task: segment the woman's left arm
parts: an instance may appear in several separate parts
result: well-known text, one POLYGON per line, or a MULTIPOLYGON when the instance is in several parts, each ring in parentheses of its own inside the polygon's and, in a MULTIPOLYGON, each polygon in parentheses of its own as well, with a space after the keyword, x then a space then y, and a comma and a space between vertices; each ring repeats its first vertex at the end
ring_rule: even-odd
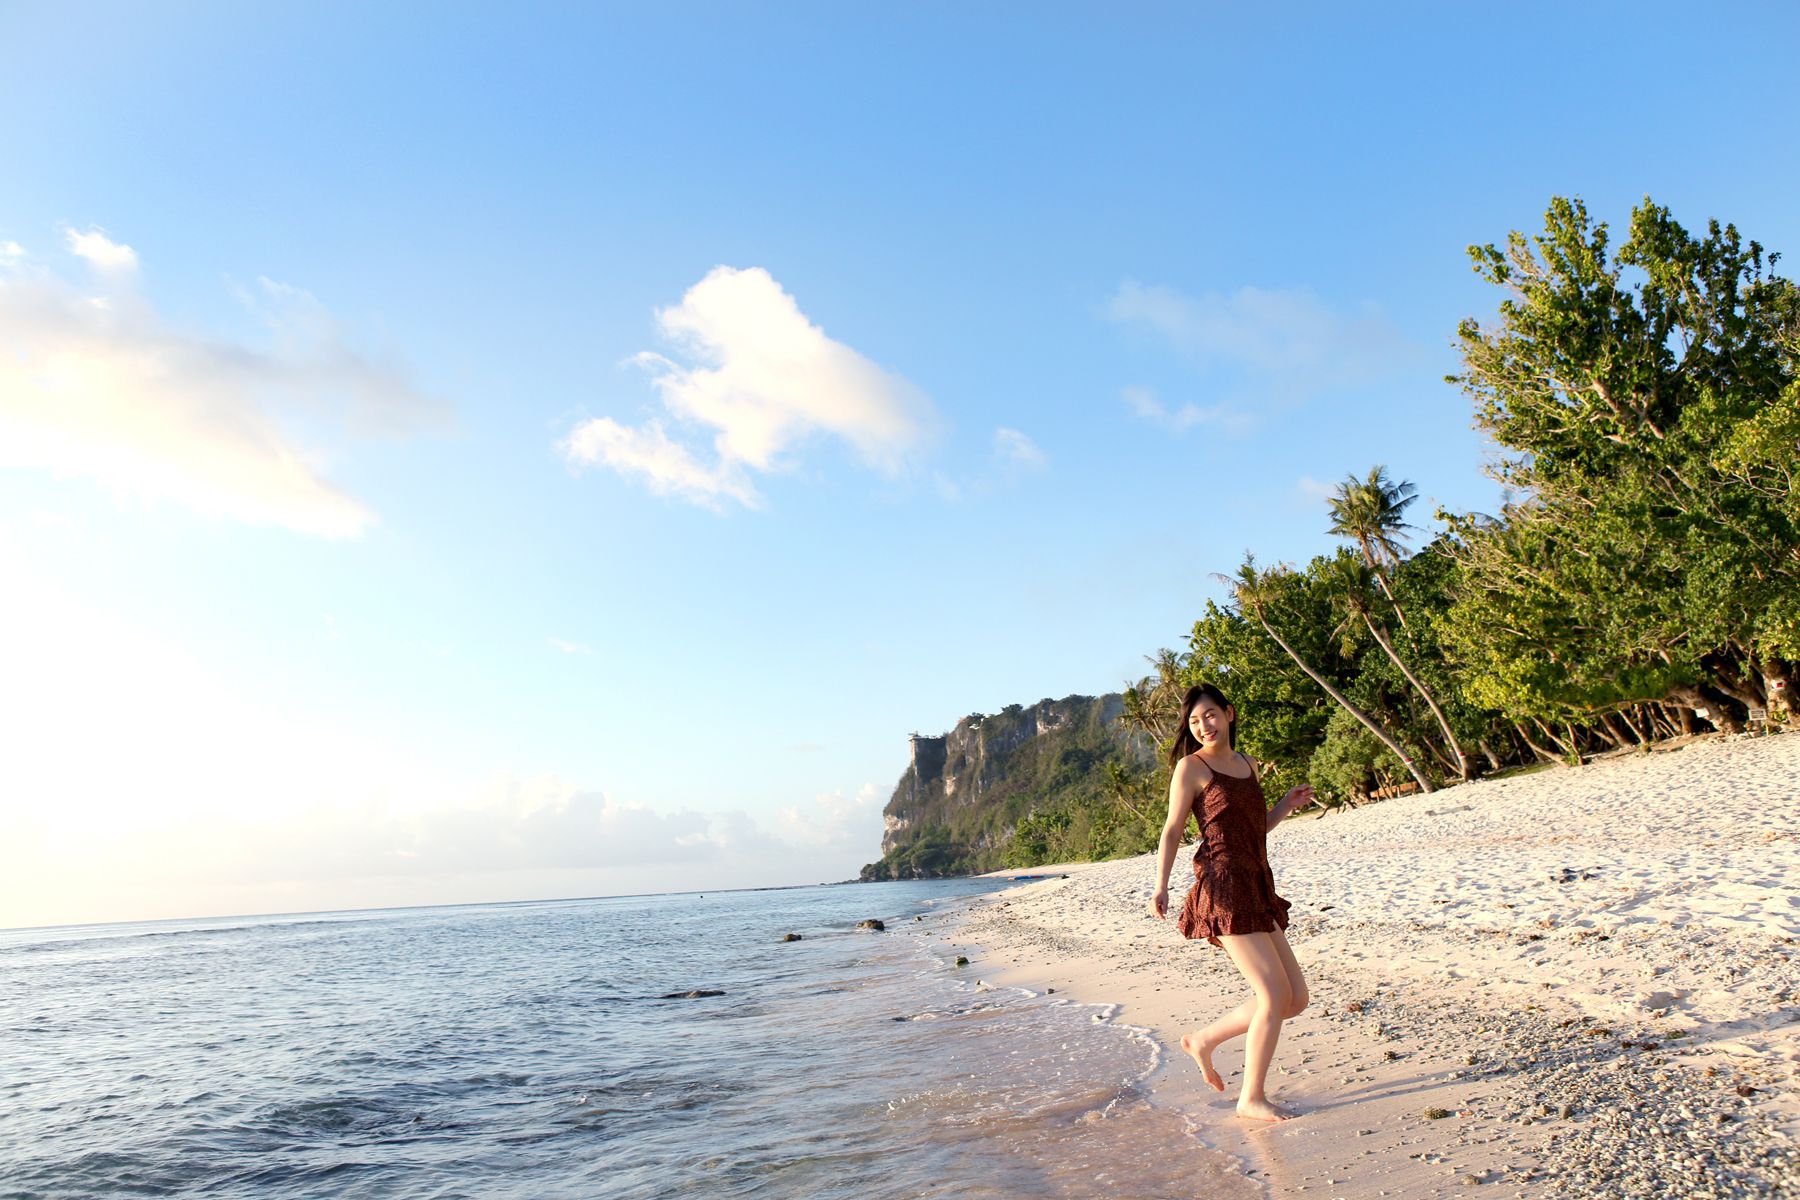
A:
MULTIPOLYGON (((1310 785, 1303 783, 1291 789, 1268 811, 1265 832, 1273 832, 1276 827, 1291 814, 1313 802, 1313 790, 1310 785)), ((1260 776, 1262 765, 1251 759, 1251 764, 1260 776)))

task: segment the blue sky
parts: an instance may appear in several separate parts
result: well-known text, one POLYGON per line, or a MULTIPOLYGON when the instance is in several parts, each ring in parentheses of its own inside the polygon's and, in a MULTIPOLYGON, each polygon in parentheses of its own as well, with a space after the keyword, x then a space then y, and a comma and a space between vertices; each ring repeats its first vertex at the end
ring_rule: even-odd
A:
POLYGON ((1537 224, 1552 194, 1576 194, 1616 227, 1647 193, 1693 227, 1716 215, 1777 250, 1798 246, 1787 54, 1800 26, 1791 6, 1551 5, 1462 13, 1437 6, 680 5, 11 5, 0 6, 0 382, 0 709, 12 747, 0 763, 0 925, 810 882, 848 877, 877 854, 881 807, 905 764, 905 736, 1013 702, 1115 689, 1184 632, 1242 552, 1295 561, 1327 548, 1321 486, 1380 462, 1448 508, 1493 507, 1466 399, 1445 382, 1457 320, 1493 309, 1463 249, 1537 224))

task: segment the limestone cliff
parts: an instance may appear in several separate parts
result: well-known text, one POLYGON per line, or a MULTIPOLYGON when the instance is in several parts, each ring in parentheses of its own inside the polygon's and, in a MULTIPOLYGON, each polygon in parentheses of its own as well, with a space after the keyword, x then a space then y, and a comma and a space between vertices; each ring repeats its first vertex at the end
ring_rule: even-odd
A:
POLYGON ((1154 748, 1120 724, 1123 697, 1113 694, 1097 697, 1075 695, 1025 706, 1013 705, 995 714, 970 714, 946 734, 909 738, 910 760, 884 812, 883 859, 864 868, 864 879, 901 878, 965 873, 1003 866, 1004 851, 1019 821, 1045 806, 1095 800, 1106 791, 1106 764, 1118 762, 1140 771, 1152 764, 1154 748))

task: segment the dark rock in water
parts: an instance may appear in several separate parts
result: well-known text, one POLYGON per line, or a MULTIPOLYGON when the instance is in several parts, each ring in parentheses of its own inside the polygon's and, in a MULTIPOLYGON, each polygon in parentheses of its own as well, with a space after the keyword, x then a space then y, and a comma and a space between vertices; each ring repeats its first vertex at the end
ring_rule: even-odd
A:
POLYGON ((861 929, 866 929, 874 931, 885 931, 885 926, 884 922, 878 919, 868 919, 858 923, 856 928, 861 929))
POLYGON ((965 956, 958 956, 955 962, 955 966, 962 967, 969 964, 969 959, 965 956))
POLYGON ((802 935, 797 933, 789 932, 782 937, 782 942, 795 942, 803 940, 802 935))
POLYGON ((662 999, 694 999, 721 996, 726 993, 721 990, 710 990, 698 989, 680 993, 663 994, 662 999))

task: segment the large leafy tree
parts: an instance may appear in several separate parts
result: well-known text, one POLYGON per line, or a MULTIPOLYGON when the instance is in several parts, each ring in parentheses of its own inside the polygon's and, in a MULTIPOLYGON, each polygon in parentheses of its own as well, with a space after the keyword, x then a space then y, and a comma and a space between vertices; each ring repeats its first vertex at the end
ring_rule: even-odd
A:
POLYGON ((1633 212, 1626 241, 1612 254, 1609 231, 1579 201, 1558 199, 1551 204, 1542 234, 1471 249, 1477 273, 1507 292, 1491 327, 1469 319, 1458 330, 1465 368, 1456 378, 1474 400, 1477 422, 1504 451, 1495 472, 1517 495, 1495 524, 1466 523, 1457 541, 1466 580, 1453 623, 1476 671, 1470 688, 1498 708, 1543 705, 1566 715, 1594 716, 1621 705, 1665 697, 1718 707, 1766 704, 1778 681, 1789 691, 1800 642, 1800 542, 1793 465, 1800 428, 1794 331, 1800 304, 1794 285, 1773 273, 1775 258, 1715 221, 1697 238, 1648 199, 1633 212))

